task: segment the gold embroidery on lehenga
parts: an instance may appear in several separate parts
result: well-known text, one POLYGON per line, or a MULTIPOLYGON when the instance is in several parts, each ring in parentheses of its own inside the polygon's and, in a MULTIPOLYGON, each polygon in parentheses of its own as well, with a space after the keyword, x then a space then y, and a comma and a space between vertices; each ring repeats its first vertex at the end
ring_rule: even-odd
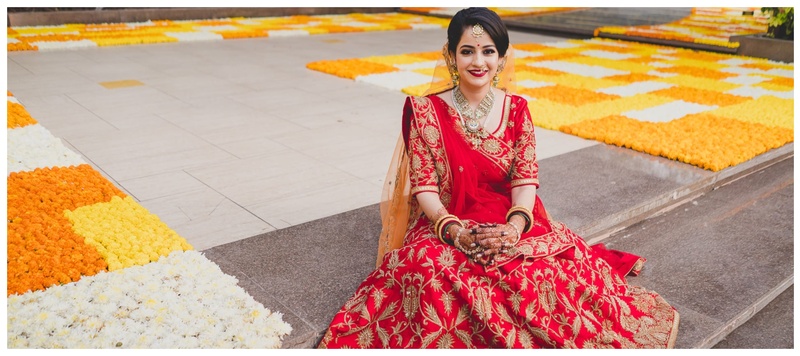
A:
POLYGON ((435 146, 439 138, 439 133, 437 129, 431 126, 428 126, 424 128, 424 136, 427 143, 432 146, 435 146))
POLYGON ((498 140, 491 138, 489 138, 483 142, 483 149, 489 153, 492 154, 496 154, 500 152, 501 150, 500 142, 498 140))
MULTIPOLYGON (((321 349, 343 340, 346 346, 406 348, 433 347, 547 347, 580 348, 635 347, 645 348, 664 347, 673 342, 678 315, 663 298, 642 288, 625 284, 604 260, 594 258, 586 242, 559 221, 537 219, 536 223, 550 227, 550 233, 523 238, 518 246, 498 260, 497 266, 487 267, 479 266, 432 236, 431 226, 412 229, 407 233, 404 247, 390 252, 381 266, 368 277, 375 283, 363 284, 346 303, 322 339, 321 349)), ((414 107, 420 133, 438 125, 429 101, 414 99, 414 107)), ((442 200, 449 202, 450 181, 447 164, 441 168, 422 162, 436 177, 442 200)), ((419 140, 431 154, 432 161, 447 162, 440 134, 433 144, 419 140)), ((431 186, 430 180, 420 179, 421 186, 431 186)))

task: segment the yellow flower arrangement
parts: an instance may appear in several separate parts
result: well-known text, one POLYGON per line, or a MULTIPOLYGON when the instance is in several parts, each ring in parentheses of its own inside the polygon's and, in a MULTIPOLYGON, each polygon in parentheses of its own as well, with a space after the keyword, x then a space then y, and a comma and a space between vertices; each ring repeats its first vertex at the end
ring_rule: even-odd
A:
POLYGON ((709 113, 717 116, 730 118, 738 120, 742 122, 756 123, 770 127, 778 127, 793 130, 794 120, 794 100, 790 99, 784 99, 769 95, 765 95, 752 100, 742 102, 738 104, 723 107, 710 111, 709 113))
POLYGON ((645 94, 639 94, 633 96, 617 98, 613 100, 603 101, 577 106, 559 103, 551 99, 541 99, 528 102, 528 106, 531 113, 534 124, 541 127, 553 130, 559 130, 564 126, 588 120, 592 120, 628 111, 641 110, 668 103, 675 100, 667 97, 645 94))
POLYGON ((556 85, 530 89, 526 87, 519 90, 520 94, 536 98, 548 99, 553 102, 575 106, 580 106, 592 103, 602 102, 619 98, 619 96, 600 93, 595 91, 570 87, 562 85, 556 85))
POLYGON ((75 232, 84 237, 87 244, 94 246, 107 262, 109 271, 155 262, 162 256, 166 256, 173 251, 183 251, 193 249, 190 245, 174 231, 169 228, 156 216, 150 213, 130 197, 113 196, 109 201, 80 207, 73 210, 67 210, 63 213, 70 221, 75 232))
POLYGON ((657 95, 669 97, 687 102, 692 102, 704 105, 725 106, 733 105, 752 100, 751 98, 743 97, 713 90, 709 90, 687 87, 676 87, 678 86, 651 92, 652 95, 657 95))
POLYGON ((779 77, 774 77, 768 81, 762 82, 754 85, 756 86, 764 88, 768 90, 781 92, 784 91, 793 91, 793 78, 779 77))
POLYGON ((745 161, 755 156, 793 141, 793 131, 789 129, 745 122, 710 114, 694 114, 666 123, 658 123, 644 122, 622 116, 614 115, 595 120, 586 121, 563 127, 561 131, 590 139, 595 139, 607 143, 695 165, 713 171, 718 171, 745 161))
MULTIPOLYGON (((543 44, 514 44, 516 49, 535 53, 515 59, 516 93, 528 98, 528 105, 535 125, 682 161, 709 169, 716 170, 740 163, 768 149, 792 142, 793 122, 793 101, 789 95, 793 90, 793 65, 776 63, 753 58, 613 40, 566 40, 571 46, 543 44), (721 141, 728 137, 735 141, 743 135, 751 135, 736 130, 749 130, 756 124, 754 133, 767 135, 754 141, 769 141, 758 148, 740 148, 725 141, 726 153, 701 146, 719 144, 715 141, 701 138, 695 134, 685 135, 680 139, 676 132, 697 130, 713 130, 713 125, 728 125, 720 135, 713 134, 714 140, 721 141), (636 137, 641 132, 652 132, 643 136, 659 139, 645 139, 636 137), (600 129, 602 125, 621 126, 619 130, 610 128, 600 129), (661 136, 670 132, 667 140, 661 136), (738 123, 730 126, 730 120, 738 123)), ((310 64, 309 68, 351 78, 396 71, 432 75, 433 68, 420 68, 424 62, 440 58, 438 51, 421 54, 397 55, 323 62, 310 64), (365 66, 367 62, 380 65, 371 74, 365 66), (409 64, 411 69, 400 69, 409 64)), ((408 95, 422 95, 430 84, 425 83, 402 88, 402 92, 408 95)), ((441 80, 450 81, 446 73, 436 73, 444 75, 441 80)), ((378 85, 380 80, 364 80, 378 85)))
MULTIPOLYGON (((683 87, 708 90, 712 90, 722 92, 733 90, 742 86, 741 84, 732 83, 720 80, 690 75, 679 74, 674 76, 657 79, 657 81, 673 84, 683 87)), ((700 71, 695 72, 699 73, 700 71)))

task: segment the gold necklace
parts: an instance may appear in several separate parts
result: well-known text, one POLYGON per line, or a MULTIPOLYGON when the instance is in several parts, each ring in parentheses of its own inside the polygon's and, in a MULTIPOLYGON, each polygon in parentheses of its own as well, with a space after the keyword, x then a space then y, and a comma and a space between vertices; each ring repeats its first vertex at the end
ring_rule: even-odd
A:
POLYGON ((453 91, 453 99, 456 104, 459 114, 462 115, 462 123, 467 130, 473 133, 477 133, 481 128, 481 119, 488 115, 493 106, 495 97, 494 92, 490 89, 486 96, 481 101, 476 109, 471 109, 468 101, 460 89, 460 87, 456 87, 453 91), (463 118, 467 118, 465 123, 463 118))
POLYGON ((465 129, 469 139, 475 146, 479 145, 482 139, 489 137, 481 124, 481 120, 488 115, 492 108, 495 100, 495 95, 491 87, 487 94, 481 101, 476 109, 472 110, 469 105, 468 101, 458 86, 452 90, 452 98, 460 118, 461 124, 465 129))

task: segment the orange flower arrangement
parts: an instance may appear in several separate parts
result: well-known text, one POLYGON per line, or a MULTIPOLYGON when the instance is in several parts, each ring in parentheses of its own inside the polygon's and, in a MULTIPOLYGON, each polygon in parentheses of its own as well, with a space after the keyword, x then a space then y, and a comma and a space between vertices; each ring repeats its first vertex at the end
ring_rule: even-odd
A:
POLYGON ((542 75, 551 76, 555 76, 564 75, 565 72, 555 70, 547 68, 541 67, 537 67, 526 65, 517 65, 517 70, 521 72, 524 71, 542 75))
POLYGON ((631 83, 648 81, 660 78, 655 76, 647 74, 641 73, 633 73, 629 74, 617 75, 607 77, 604 79, 615 81, 627 82, 631 83))
POLYGON ((752 100, 751 98, 734 95, 717 91, 686 87, 681 87, 678 86, 649 93, 655 95, 667 96, 687 102, 692 102, 705 105, 725 106, 738 104, 747 101, 752 100))
POLYGON ((712 79, 723 79, 736 76, 736 74, 722 72, 715 70, 710 69, 691 66, 673 66, 675 67, 659 68, 658 70, 659 72, 668 73, 672 73, 689 75, 695 77, 707 78, 712 79))
POLYGON ((23 42, 19 42, 15 43, 8 43, 7 48, 8 51, 34 51, 38 50, 38 46, 27 44, 29 43, 23 42))
POLYGON ((363 60, 359 59, 340 59, 342 60, 318 61, 309 63, 305 66, 310 69, 350 79, 354 79, 362 75, 393 72, 399 70, 395 67, 363 60))
POLYGON ((252 38, 264 37, 268 37, 268 33, 262 30, 256 31, 235 31, 232 30, 228 31, 217 31, 216 33, 220 34, 224 39, 252 38))
POLYGON ((589 90, 573 88, 561 85, 548 86, 537 88, 524 88, 520 89, 520 94, 527 95, 537 98, 546 99, 551 101, 574 106, 577 106, 619 98, 620 96, 601 93, 589 90))
POLYGON ((31 117, 27 110, 20 104, 8 101, 7 102, 7 128, 22 127, 28 125, 35 124, 38 122, 31 117))
POLYGON ((81 275, 93 275, 107 268, 106 262, 94 248, 84 243, 84 238, 73 232, 70 221, 63 215, 63 211, 110 200, 114 196, 124 197, 124 194, 89 165, 74 167, 39 168, 31 172, 13 172, 7 177, 8 205, 8 295, 22 293, 32 290, 41 290, 55 284, 62 284, 78 280, 81 275))
POLYGON ((768 83, 776 85, 783 86, 790 88, 790 89, 793 88, 793 82, 794 84, 793 78, 783 77, 773 77, 772 79, 764 83, 768 83))

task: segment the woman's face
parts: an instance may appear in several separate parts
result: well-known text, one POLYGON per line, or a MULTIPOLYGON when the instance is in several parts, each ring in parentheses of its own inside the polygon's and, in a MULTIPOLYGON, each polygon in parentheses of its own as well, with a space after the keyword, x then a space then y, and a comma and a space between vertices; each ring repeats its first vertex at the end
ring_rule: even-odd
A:
POLYGON ((474 90, 479 91, 491 85, 494 76, 496 72, 501 59, 494 42, 489 34, 479 29, 470 26, 463 31, 454 56, 460 78, 460 86, 465 90, 474 90), (482 32, 482 35, 477 35, 482 32))

